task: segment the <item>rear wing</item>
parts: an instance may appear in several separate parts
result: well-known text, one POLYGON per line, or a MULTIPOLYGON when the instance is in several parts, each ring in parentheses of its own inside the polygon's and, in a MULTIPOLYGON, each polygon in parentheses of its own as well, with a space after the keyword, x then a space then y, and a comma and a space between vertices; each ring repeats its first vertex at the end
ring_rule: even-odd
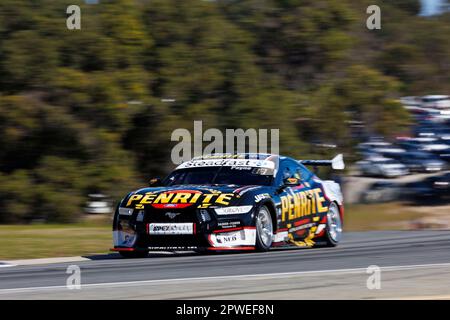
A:
POLYGON ((336 156, 331 160, 299 160, 298 162, 304 165, 319 166, 330 166, 335 170, 342 170, 345 168, 345 164, 343 160, 343 154, 339 154, 336 156))

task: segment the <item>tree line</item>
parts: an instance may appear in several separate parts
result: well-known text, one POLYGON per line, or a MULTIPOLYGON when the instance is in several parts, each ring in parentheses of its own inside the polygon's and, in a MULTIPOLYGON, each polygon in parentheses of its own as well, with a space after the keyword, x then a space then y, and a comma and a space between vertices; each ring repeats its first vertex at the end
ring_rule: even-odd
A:
POLYGON ((418 16, 419 0, 381 1, 382 22, 380 30, 368 30, 366 9, 372 2, 364 0, 215 0, 113 0, 90 4, 73 0, 1 0, 0 9, 0 223, 13 223, 44 219, 51 222, 69 222, 79 219, 87 194, 95 192, 107 193, 116 201, 131 189, 144 185, 149 177, 163 175, 174 166, 170 162, 172 131, 178 128, 192 129, 194 120, 202 120, 205 128, 251 128, 280 129, 280 153, 299 158, 329 156, 337 151, 318 148, 317 143, 335 144, 352 159, 354 145, 368 135, 394 136, 408 129, 410 118, 397 101, 399 96, 448 92, 450 87, 450 70, 449 13, 427 18, 418 16), (66 26, 66 7, 75 3, 81 7, 81 30, 68 30, 66 26))

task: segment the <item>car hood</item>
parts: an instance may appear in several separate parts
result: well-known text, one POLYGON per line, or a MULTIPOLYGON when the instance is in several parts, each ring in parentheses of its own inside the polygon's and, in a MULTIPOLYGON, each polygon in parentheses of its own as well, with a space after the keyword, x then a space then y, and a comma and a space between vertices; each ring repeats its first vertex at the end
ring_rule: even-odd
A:
POLYGON ((181 186, 159 187, 143 188, 129 194, 122 202, 121 206, 130 208, 143 209, 149 207, 160 209, 181 209, 190 207, 203 208, 212 208, 239 205, 243 202, 246 204, 253 204, 245 200, 247 194, 253 194, 261 192, 268 187, 260 186, 215 185, 179 185, 181 186))

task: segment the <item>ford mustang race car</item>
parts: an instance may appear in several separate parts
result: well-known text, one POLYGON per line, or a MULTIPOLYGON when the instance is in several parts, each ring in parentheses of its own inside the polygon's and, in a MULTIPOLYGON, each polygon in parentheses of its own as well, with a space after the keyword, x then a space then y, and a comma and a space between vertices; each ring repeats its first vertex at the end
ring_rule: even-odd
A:
POLYGON ((212 250, 249 250, 266 251, 273 247, 288 246, 336 246, 341 238, 343 221, 343 198, 339 184, 330 180, 321 180, 305 166, 330 166, 334 169, 344 169, 343 155, 338 155, 332 160, 296 160, 283 156, 267 154, 215 154, 195 158, 180 165, 163 180, 153 179, 148 187, 133 191, 120 201, 115 213, 113 223, 113 231, 114 251, 118 251, 123 257, 144 257, 151 251, 163 250, 168 251, 190 250, 202 252, 212 250))

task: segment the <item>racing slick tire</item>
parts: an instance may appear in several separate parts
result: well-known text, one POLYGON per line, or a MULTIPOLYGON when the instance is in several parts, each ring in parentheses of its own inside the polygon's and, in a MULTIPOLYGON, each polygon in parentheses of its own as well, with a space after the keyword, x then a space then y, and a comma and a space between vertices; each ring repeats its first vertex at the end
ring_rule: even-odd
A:
POLYGON ((339 242, 341 238, 342 234, 342 222, 339 210, 337 204, 333 202, 330 205, 327 215, 327 221, 324 235, 322 239, 325 243, 325 247, 336 247, 339 242))
POLYGON ((124 258, 142 258, 147 257, 149 252, 145 250, 141 250, 137 251, 120 251, 119 254, 124 258))
POLYGON ((269 209, 265 206, 262 206, 258 209, 255 220, 256 230, 256 250, 264 252, 269 250, 272 244, 273 238, 273 224, 271 216, 269 209))

